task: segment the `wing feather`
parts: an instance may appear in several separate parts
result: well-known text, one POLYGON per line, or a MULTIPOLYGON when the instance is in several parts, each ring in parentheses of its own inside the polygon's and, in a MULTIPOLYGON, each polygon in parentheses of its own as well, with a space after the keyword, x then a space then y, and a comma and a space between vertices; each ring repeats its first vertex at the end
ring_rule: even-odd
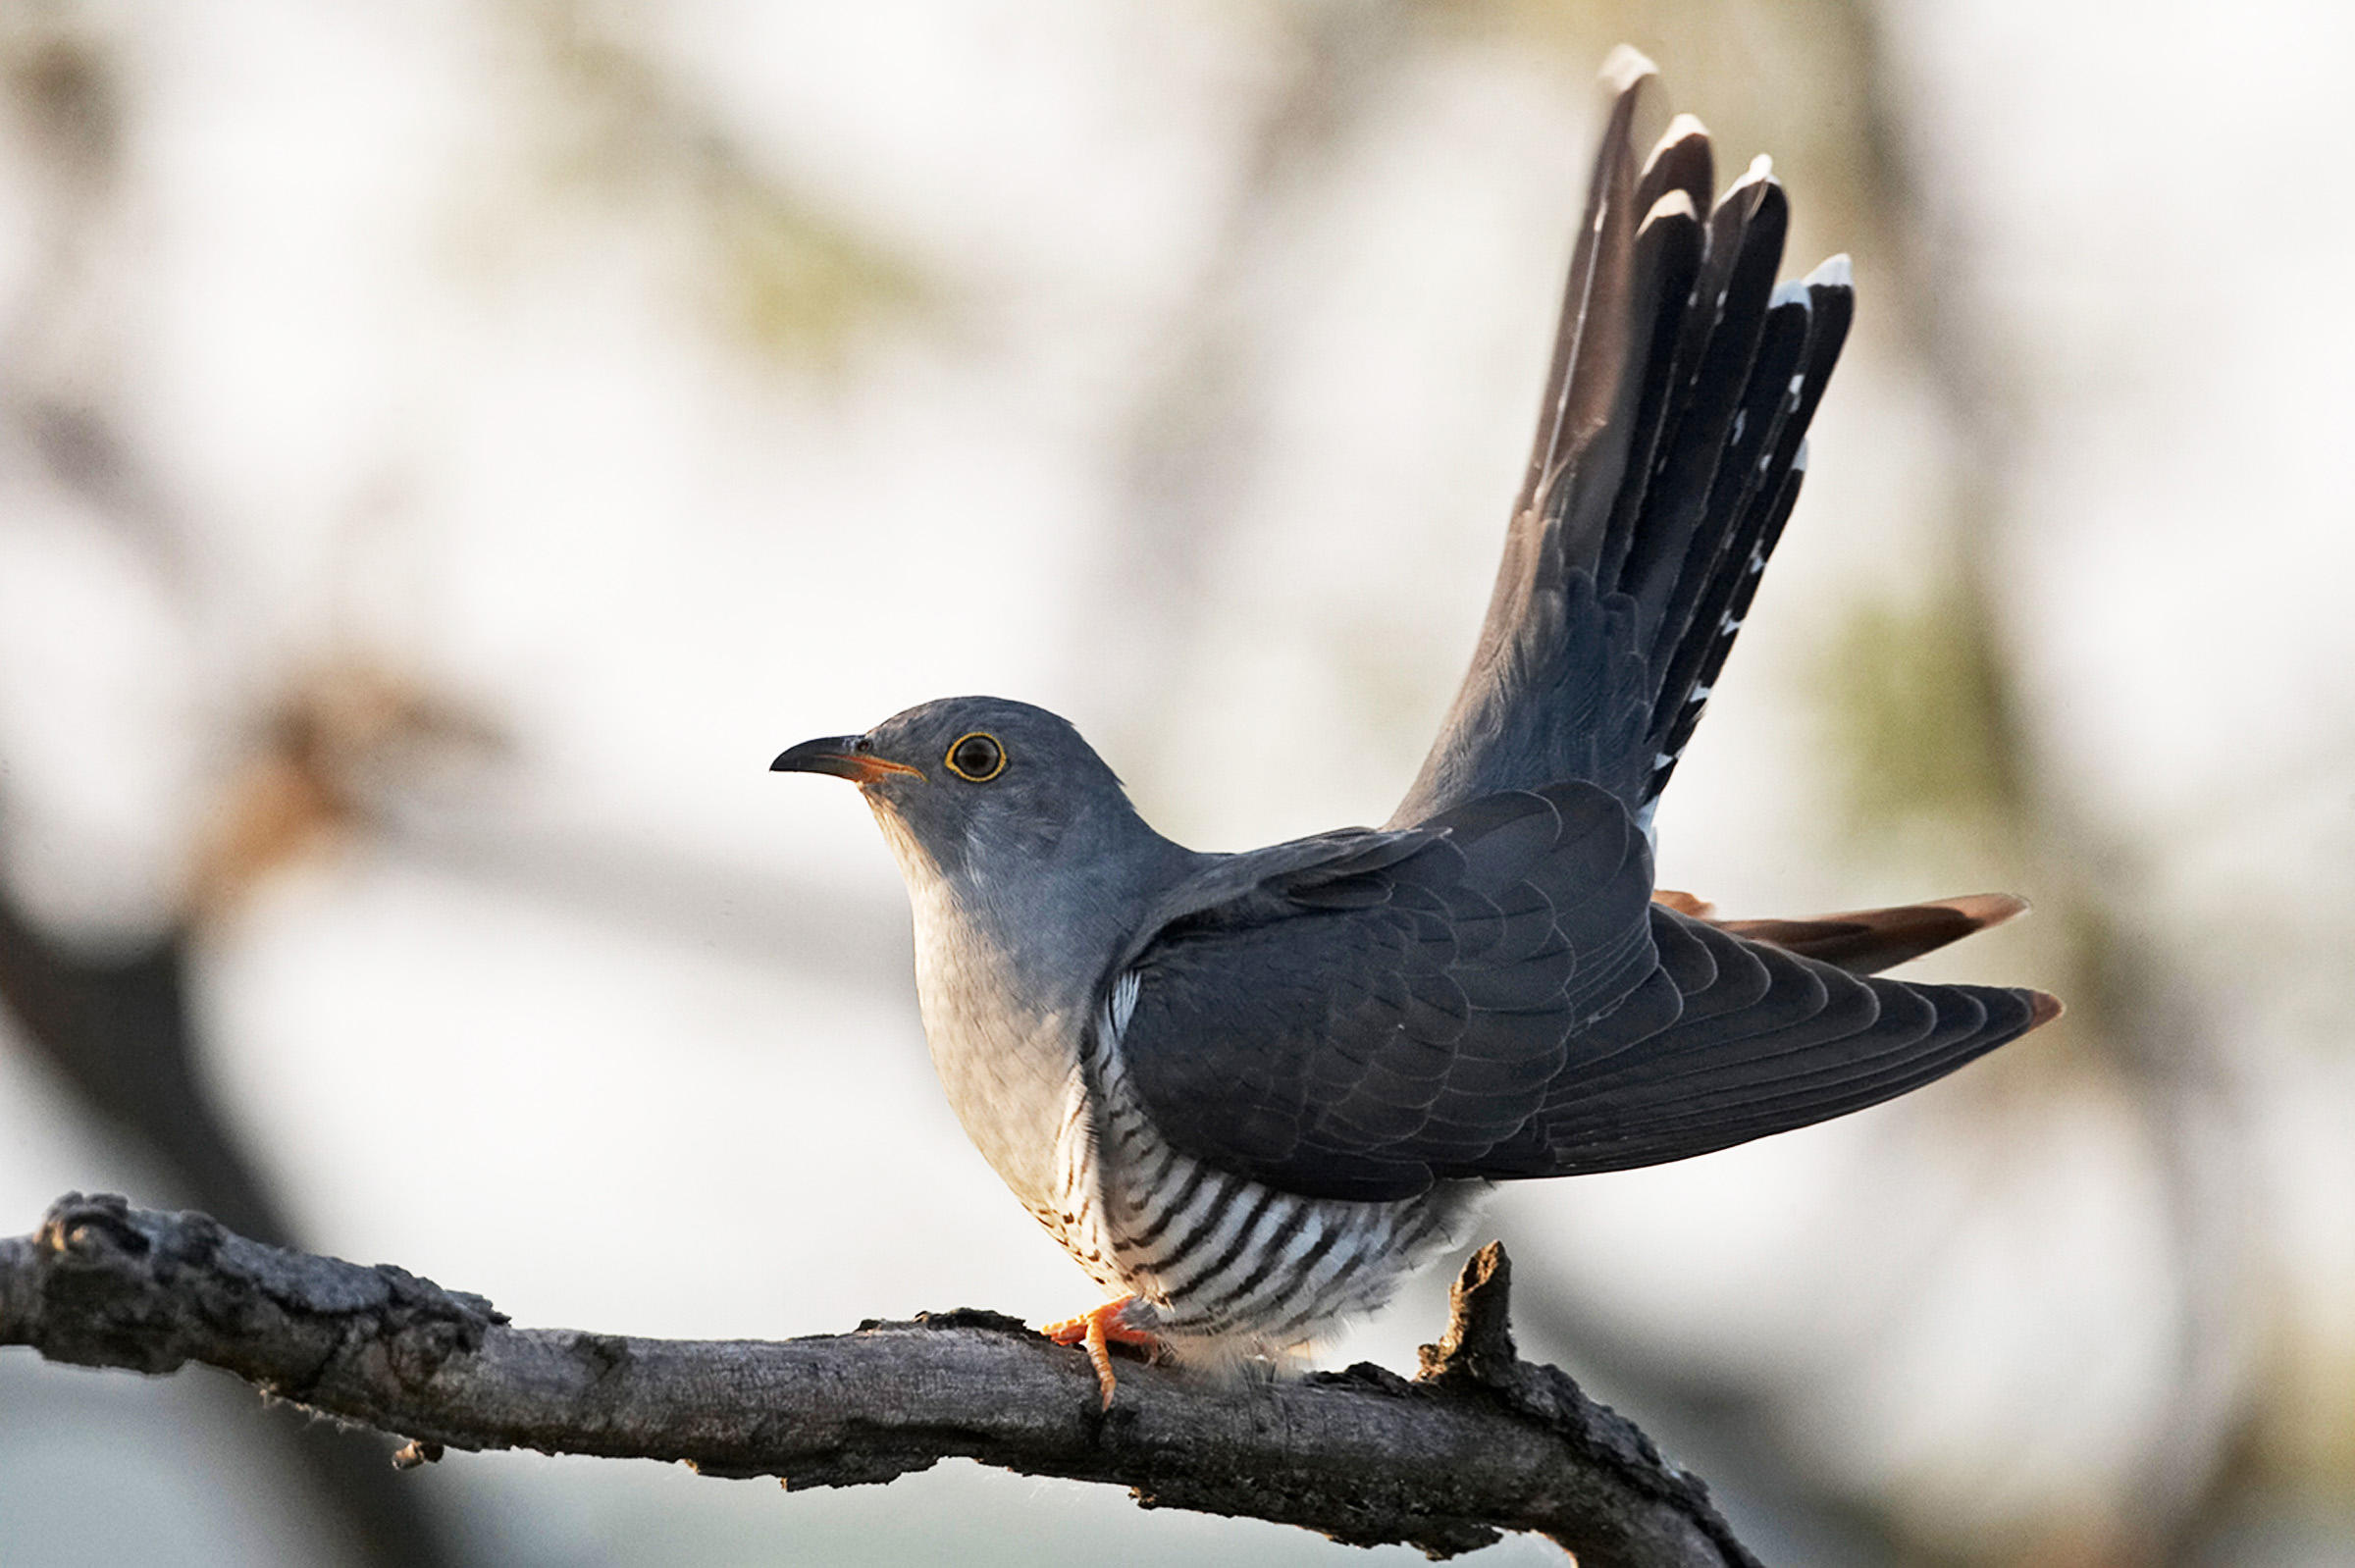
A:
POLYGON ((1670 1160, 1820 1121, 1948 1071, 2050 1016, 2029 993, 1873 980, 1650 902, 1649 851, 1625 806, 1593 784, 1569 781, 1443 812, 1411 846, 1374 845, 1352 870, 1350 858, 1298 867, 1279 848, 1269 877, 1222 905, 1193 912, 1136 948, 1134 1005, 1113 1047, 1147 1114, 1173 1145, 1218 1168, 1314 1197, 1403 1198, 1440 1179, 1551 1176, 1670 1160))

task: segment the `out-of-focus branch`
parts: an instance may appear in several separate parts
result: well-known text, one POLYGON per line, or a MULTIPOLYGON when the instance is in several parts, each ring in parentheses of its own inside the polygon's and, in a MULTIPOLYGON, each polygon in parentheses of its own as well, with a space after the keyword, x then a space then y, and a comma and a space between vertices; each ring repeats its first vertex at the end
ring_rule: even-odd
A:
POLYGON ((1205 608, 1205 579, 1268 447, 1267 330, 1253 299, 1272 266, 1271 251, 1287 244, 1283 218, 1330 182, 1334 164, 1394 78, 1414 39, 1414 7, 1408 0, 1326 0, 1272 12, 1284 58, 1237 149, 1238 160, 1205 269, 1171 316, 1120 434, 1119 491, 1101 548, 1100 586, 1086 598, 1094 612, 1074 640, 1102 722, 1091 727, 1150 779, 1167 743, 1158 720, 1171 697, 1166 672, 1183 662, 1205 608), (1107 645, 1123 650, 1118 659, 1101 656, 1107 645))
MULTIPOLYGON (((180 925, 130 953, 102 957, 74 954, 40 934, 0 885, 0 1002, 21 1026, 17 1036, 35 1049, 90 1110, 165 1167, 186 1189, 260 1233, 287 1235, 290 1223, 218 1111, 204 1081, 187 994, 189 929, 180 925)), ((388 1486, 380 1463, 343 1436, 281 1420, 265 1431, 320 1508, 322 1558, 332 1560, 340 1544, 355 1562, 428 1568, 453 1560, 441 1524, 419 1495, 388 1486)), ((0 1321, 15 1322, 9 1284, 0 1283, 0 1321)))
MULTIPOLYGON (((133 138, 124 71, 104 31, 78 7, 18 8, 0 23, 0 108, 31 150, 37 199, 28 233, 30 266, 0 328, 0 452, 14 464, 20 452, 86 517, 131 541, 194 622, 220 585, 203 579, 203 550, 190 550, 183 509, 117 411, 118 326, 127 317, 110 291, 121 279, 123 150, 133 138)), ((81 953, 47 934, 5 885, 0 885, 0 1003, 22 1027, 18 1032, 85 1106, 206 1205, 254 1232, 285 1237, 290 1221, 205 1087, 200 1035, 186 984, 195 930, 192 912, 125 952, 81 953)), ((340 1434, 304 1431, 282 1419, 266 1429, 317 1508, 314 1547, 321 1559, 430 1568, 453 1558, 427 1498, 388 1485, 382 1468, 340 1434)))
POLYGON ((1504 1531, 1541 1531, 1592 1568, 1755 1564, 1714 1511, 1701 1483, 1670 1464, 1632 1423, 1588 1399, 1562 1372, 1519 1360, 1507 1325, 1508 1261, 1494 1244, 1474 1257, 1455 1287, 1453 1322, 1412 1382, 1369 1365, 1302 1381, 1241 1385, 1144 1364, 1126 1367, 1108 1412, 1087 1360, 994 1313, 965 1311, 787 1341, 680 1341, 513 1327, 485 1300, 386 1266, 369 1268, 249 1241, 203 1216, 132 1209, 119 1197, 66 1195, 33 1235, 0 1241, 0 1343, 26 1344, 53 1360, 164 1374, 193 1360, 225 1369, 278 1397, 412 1437, 405 1461, 498 1447, 689 1462, 706 1475, 784 1477, 794 1487, 878 1484, 956 1455, 1029 1474, 1130 1485, 1144 1503, 1296 1524, 1357 1544, 1405 1541, 1440 1557, 1489 1543, 1504 1531))
POLYGON ((242 1228, 278 1241, 290 1233, 283 1211, 228 1131, 202 1080, 190 1028, 185 982, 187 954, 184 931, 177 929, 129 953, 101 957, 74 955, 37 932, 4 887, 0 885, 0 1002, 22 1026, 22 1035, 90 1107, 165 1162, 173 1176, 242 1228))

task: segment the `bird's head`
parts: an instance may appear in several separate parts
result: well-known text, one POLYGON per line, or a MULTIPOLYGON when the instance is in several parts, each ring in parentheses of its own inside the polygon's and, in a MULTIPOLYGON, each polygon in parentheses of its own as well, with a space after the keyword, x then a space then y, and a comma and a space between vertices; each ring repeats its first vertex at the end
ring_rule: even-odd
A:
POLYGON ((1069 721, 1043 708, 994 697, 960 697, 926 703, 898 713, 863 734, 819 738, 792 747, 776 758, 771 770, 821 773, 858 783, 912 880, 924 870, 961 884, 999 876, 1019 863, 1120 847, 1123 841, 1159 840, 1135 814, 1118 778, 1069 721))

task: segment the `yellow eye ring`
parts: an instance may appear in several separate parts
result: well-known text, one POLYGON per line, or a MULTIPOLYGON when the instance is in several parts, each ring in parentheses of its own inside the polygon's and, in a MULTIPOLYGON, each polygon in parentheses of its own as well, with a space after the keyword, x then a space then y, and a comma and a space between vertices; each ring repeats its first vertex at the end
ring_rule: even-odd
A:
POLYGON ((969 782, 984 783, 996 778, 1004 769, 1008 760, 1005 749, 996 737, 985 732, 968 732, 952 743, 944 757, 944 763, 951 772, 969 782))

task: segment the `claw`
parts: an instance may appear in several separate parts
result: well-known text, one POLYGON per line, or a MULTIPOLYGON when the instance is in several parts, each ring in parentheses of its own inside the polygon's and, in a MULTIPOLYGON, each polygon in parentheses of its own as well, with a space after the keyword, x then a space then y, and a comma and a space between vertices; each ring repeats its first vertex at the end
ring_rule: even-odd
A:
POLYGON ((1083 1344, 1099 1379, 1103 1409, 1110 1410, 1117 1385, 1109 1345, 1117 1342, 1150 1350, 1158 1348, 1159 1341, 1150 1332, 1134 1329, 1120 1321, 1135 1297, 1130 1294, 1106 1303, 1082 1315, 1043 1326, 1041 1333, 1059 1345, 1083 1344))

